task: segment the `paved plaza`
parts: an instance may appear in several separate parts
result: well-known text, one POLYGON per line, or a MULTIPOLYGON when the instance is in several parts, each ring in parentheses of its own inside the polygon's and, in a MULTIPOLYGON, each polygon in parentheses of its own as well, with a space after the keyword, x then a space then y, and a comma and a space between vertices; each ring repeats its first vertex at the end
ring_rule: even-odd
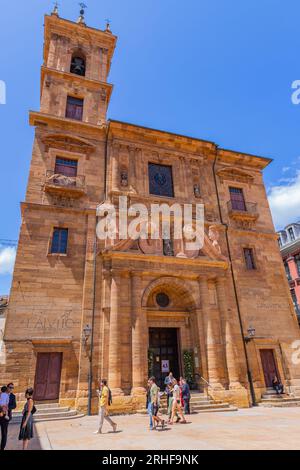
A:
MULTIPOLYGON (((230 450, 235 449, 254 450, 263 449, 268 450, 300 449, 300 408, 255 408, 241 410, 237 412, 195 414, 189 417, 189 424, 169 426, 163 431, 148 431, 148 417, 137 415, 113 417, 118 425, 118 432, 114 434, 105 422, 102 435, 94 435, 93 432, 97 427, 98 420, 96 416, 64 421, 52 422, 42 422, 35 425, 35 437, 30 446, 32 450, 42 449, 47 450, 171 450, 187 450, 191 449, 204 450, 230 450)), ((10 426, 8 450, 21 449, 21 443, 17 441, 19 426, 14 424, 10 426)))

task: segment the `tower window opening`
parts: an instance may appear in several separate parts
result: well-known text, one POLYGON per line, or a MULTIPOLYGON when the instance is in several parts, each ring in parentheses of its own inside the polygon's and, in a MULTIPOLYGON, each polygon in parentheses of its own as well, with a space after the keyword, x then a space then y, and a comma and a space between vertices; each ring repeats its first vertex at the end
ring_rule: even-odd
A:
POLYGON ((85 76, 86 72, 86 61, 84 57, 77 54, 74 54, 72 58, 70 72, 77 75, 81 76, 85 76))

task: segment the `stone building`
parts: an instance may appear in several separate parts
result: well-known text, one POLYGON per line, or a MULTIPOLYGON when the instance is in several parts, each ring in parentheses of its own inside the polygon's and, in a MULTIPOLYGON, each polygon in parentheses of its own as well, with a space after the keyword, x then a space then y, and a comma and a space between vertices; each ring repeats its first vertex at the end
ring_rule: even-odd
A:
POLYGON ((25 201, 21 203, 22 221, 5 333, 6 359, 5 375, 16 384, 19 394, 29 385, 35 386, 35 397, 37 401, 58 400, 62 404, 86 411, 90 389, 92 411, 97 409, 95 390, 98 377, 107 377, 114 396, 114 407, 119 410, 133 410, 144 405, 144 388, 148 374, 155 374, 160 382, 171 368, 176 376, 188 374, 194 388, 201 389, 206 380, 210 385, 209 394, 247 408, 255 394, 258 401, 276 372, 290 391, 296 392, 300 386, 300 366, 292 362, 293 342, 300 339, 298 324, 291 300, 268 204, 262 174, 270 159, 220 148, 213 142, 107 119, 107 111, 113 87, 107 80, 117 40, 108 27, 104 32, 87 26, 82 15, 77 23, 60 18, 56 10, 45 18, 44 61, 41 72, 41 111, 30 111, 30 124, 35 127, 34 145, 25 201), (111 244, 96 239, 96 208, 103 201, 117 203, 119 195, 126 195, 130 203, 143 203, 148 207, 153 203, 203 203, 205 207, 205 236, 203 249, 187 253, 172 239, 148 243, 142 240, 111 244))
POLYGON ((280 250, 284 264, 285 269, 295 310, 300 324, 300 222, 287 225, 283 230, 278 232, 279 237, 278 241, 279 241, 280 250))
POLYGON ((4 343, 3 341, 4 333, 6 318, 6 313, 7 311, 9 298, 5 295, 1 295, 3 296, 0 296, 0 365, 5 363, 4 343))

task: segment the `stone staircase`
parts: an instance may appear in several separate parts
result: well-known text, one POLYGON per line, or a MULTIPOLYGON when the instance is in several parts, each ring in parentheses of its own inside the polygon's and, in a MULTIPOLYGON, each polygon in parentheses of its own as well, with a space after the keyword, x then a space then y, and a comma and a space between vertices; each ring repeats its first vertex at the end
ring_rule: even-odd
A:
MULTIPOLYGON (((51 403, 47 404, 39 404, 35 405, 38 411, 34 414, 34 422, 53 421, 75 419, 83 417, 84 415, 75 410, 72 410, 68 407, 64 407, 59 405, 59 403, 51 403)), ((21 422, 22 417, 21 413, 17 412, 13 414, 13 418, 12 422, 17 423, 21 422)))
POLYGON ((261 401, 258 406, 267 407, 300 407, 300 397, 296 397, 291 394, 289 395, 285 393, 278 395, 274 391, 273 389, 268 389, 262 396, 261 401))
MULTIPOLYGON (((192 414, 195 413, 221 412, 237 411, 237 408, 233 406, 228 403, 218 400, 214 400, 203 393, 191 391, 190 410, 192 414)), ((160 413, 167 414, 167 400, 166 395, 161 396, 160 409, 160 413)), ((147 414, 147 409, 137 411, 140 414, 147 414)))

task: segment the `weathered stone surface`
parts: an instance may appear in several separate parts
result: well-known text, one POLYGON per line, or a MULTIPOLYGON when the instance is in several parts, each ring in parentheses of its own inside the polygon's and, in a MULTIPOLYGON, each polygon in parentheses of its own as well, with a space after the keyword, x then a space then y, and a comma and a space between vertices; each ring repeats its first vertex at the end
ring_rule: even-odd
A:
POLYGON ((290 391, 300 389, 300 365, 292 362, 293 342, 300 339, 299 330, 290 298, 261 173, 270 160, 217 148, 214 143, 115 121, 105 121, 111 88, 107 78, 116 40, 115 36, 64 20, 53 15, 45 20, 45 61, 42 71, 41 111, 30 114, 30 123, 36 127, 32 158, 25 201, 22 205, 22 223, 5 333, 6 365, 3 378, 14 381, 21 401, 25 388, 35 384, 37 353, 63 352, 59 399, 62 405, 86 411, 88 399, 88 380, 90 372, 90 339, 83 341, 83 327, 94 324, 92 364, 92 411, 96 413, 98 378, 107 378, 114 393, 113 412, 131 412, 144 406, 143 390, 148 372, 149 328, 177 328, 180 340, 180 370, 183 375, 183 351, 193 351, 195 376, 199 388, 201 376, 210 383, 209 393, 215 398, 245 407, 249 406, 249 387, 241 324, 245 335, 251 323, 256 329, 256 338, 246 345, 257 399, 266 388, 260 353, 260 349, 272 349, 281 379, 290 391), (98 242, 95 251, 96 206, 104 200, 116 203, 119 195, 128 195, 129 204, 140 202, 149 207, 153 203, 180 204, 202 202, 205 206, 205 243, 201 252, 186 253, 179 244, 174 245, 174 256, 163 256, 161 240, 153 246, 131 241, 98 242), (54 170, 56 156, 78 161, 78 173, 84 177, 84 189, 76 192, 71 185, 56 187, 45 180, 46 172, 54 170), (172 166, 174 198, 159 197, 149 193, 148 162, 172 166), (69 228, 68 255, 49 255, 53 227, 69 228), (83 122, 64 118, 67 94, 84 98, 83 122), (228 207, 230 186, 242 189, 249 210, 237 214, 228 207), (69 73, 71 57, 79 46, 86 56, 86 77, 75 76, 69 73), (243 248, 253 248, 257 270, 246 270, 243 248), (171 301, 167 308, 159 308, 154 297, 159 291, 166 293, 171 301))

